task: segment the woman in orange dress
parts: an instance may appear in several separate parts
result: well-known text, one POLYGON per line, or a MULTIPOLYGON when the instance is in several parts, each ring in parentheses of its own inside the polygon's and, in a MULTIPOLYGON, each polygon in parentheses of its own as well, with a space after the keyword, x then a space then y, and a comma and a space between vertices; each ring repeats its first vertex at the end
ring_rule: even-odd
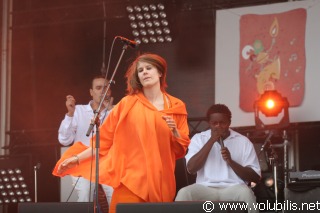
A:
MULTIPOLYGON (((109 212, 115 213, 117 203, 140 202, 172 202, 176 192, 176 185, 174 173, 176 160, 184 156, 190 142, 186 107, 182 101, 165 92, 166 85, 167 65, 166 60, 156 54, 146 53, 137 57, 130 65, 126 73, 127 83, 127 94, 114 108, 100 128, 99 169, 100 167, 99 182, 113 187, 114 191, 109 212)), ((62 176, 69 174, 75 176, 81 176, 88 179, 93 176, 89 173, 93 154, 92 150, 95 146, 87 148, 82 147, 81 143, 77 143, 66 152, 57 163, 52 174, 62 176)))

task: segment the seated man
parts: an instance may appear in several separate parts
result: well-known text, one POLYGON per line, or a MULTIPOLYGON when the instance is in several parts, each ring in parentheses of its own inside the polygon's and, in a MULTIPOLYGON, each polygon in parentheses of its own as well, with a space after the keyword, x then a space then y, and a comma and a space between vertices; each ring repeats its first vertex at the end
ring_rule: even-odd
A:
POLYGON ((253 145, 248 138, 236 132, 229 128, 231 123, 231 113, 228 107, 222 104, 215 104, 208 109, 207 114, 207 118, 209 123, 210 129, 194 135, 188 148, 188 152, 186 156, 187 168, 188 172, 192 174, 197 174, 196 183, 180 189, 176 197, 175 201, 203 201, 207 200, 214 201, 243 201, 247 203, 249 208, 247 212, 260 212, 255 209, 256 198, 248 183, 253 182, 257 183, 260 179, 261 173, 259 162, 253 145))

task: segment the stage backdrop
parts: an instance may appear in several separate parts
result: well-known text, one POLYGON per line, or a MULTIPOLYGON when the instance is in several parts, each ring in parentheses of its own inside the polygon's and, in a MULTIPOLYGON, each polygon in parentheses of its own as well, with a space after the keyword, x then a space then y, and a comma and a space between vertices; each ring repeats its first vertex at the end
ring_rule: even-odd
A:
MULTIPOLYGON (((254 126, 254 102, 266 89, 275 89, 288 99, 290 105, 289 112, 290 122, 307 122, 320 120, 318 91, 320 91, 320 44, 320 28, 318 24, 320 17, 320 0, 304 1, 272 4, 263 6, 246 7, 234 9, 221 10, 217 11, 216 28, 216 55, 215 102, 227 104, 233 113, 233 121, 232 126, 254 126)), ((277 123, 282 115, 277 118, 267 118, 262 115, 263 123, 268 124, 277 123)))

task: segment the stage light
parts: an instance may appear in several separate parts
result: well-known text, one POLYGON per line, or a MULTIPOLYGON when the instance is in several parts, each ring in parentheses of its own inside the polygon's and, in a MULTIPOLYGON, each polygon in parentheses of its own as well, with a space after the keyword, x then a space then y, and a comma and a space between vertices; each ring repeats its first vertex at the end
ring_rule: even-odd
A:
POLYGON ((262 113, 268 117, 272 117, 277 116, 286 106, 287 108, 288 103, 286 99, 287 98, 283 98, 280 93, 275 90, 267 90, 262 94, 260 98, 256 103, 257 106, 262 113))
POLYGON ((274 184, 274 178, 272 177, 267 177, 264 182, 267 187, 272 187, 274 184))
POLYGON ((131 6, 127 6, 126 9, 130 23, 130 27, 132 28, 132 35, 134 36, 134 40, 139 44, 143 43, 147 44, 148 43, 155 43, 172 42, 173 40, 169 26, 169 22, 168 17, 164 4, 161 3, 157 4, 151 4, 147 5, 147 4, 131 6))
POLYGON ((254 104, 255 114, 255 119, 256 127, 260 129, 265 129, 284 127, 288 125, 289 125, 289 117, 288 110, 289 104, 287 98, 283 97, 282 96, 278 91, 274 90, 266 90, 254 104), (279 122, 274 124, 271 124, 267 122, 263 122, 260 118, 260 112, 264 115, 266 116, 266 120, 271 117, 272 118, 276 118, 282 113, 283 115, 279 122))
POLYGON ((27 202, 31 202, 32 200, 30 196, 30 191, 28 190, 28 186, 24 180, 25 180, 22 173, 21 169, 17 168, 13 169, 14 168, 8 168, 6 169, 1 169, 0 172, 0 187, 1 191, 0 196, 0 203, 11 204, 9 203, 27 202))

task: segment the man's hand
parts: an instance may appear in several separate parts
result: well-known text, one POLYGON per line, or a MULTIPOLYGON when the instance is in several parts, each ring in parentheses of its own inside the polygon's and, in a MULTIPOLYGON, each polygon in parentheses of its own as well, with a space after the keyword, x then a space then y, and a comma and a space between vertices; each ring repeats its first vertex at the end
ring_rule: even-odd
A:
POLYGON ((224 130, 220 128, 213 128, 215 129, 211 129, 211 138, 215 140, 213 141, 216 141, 220 139, 221 136, 223 139, 224 131, 224 130))
POLYGON ((103 106, 106 108, 108 109, 106 110, 111 110, 113 107, 113 102, 114 98, 112 97, 109 98, 104 100, 103 102, 103 106))
POLYGON ((66 98, 66 106, 68 111, 67 114, 69 117, 73 117, 75 109, 75 105, 76 101, 72 95, 67 95, 66 98))
POLYGON ((228 164, 232 161, 230 152, 229 152, 228 148, 224 147, 222 148, 221 149, 221 153, 222 157, 228 164))

